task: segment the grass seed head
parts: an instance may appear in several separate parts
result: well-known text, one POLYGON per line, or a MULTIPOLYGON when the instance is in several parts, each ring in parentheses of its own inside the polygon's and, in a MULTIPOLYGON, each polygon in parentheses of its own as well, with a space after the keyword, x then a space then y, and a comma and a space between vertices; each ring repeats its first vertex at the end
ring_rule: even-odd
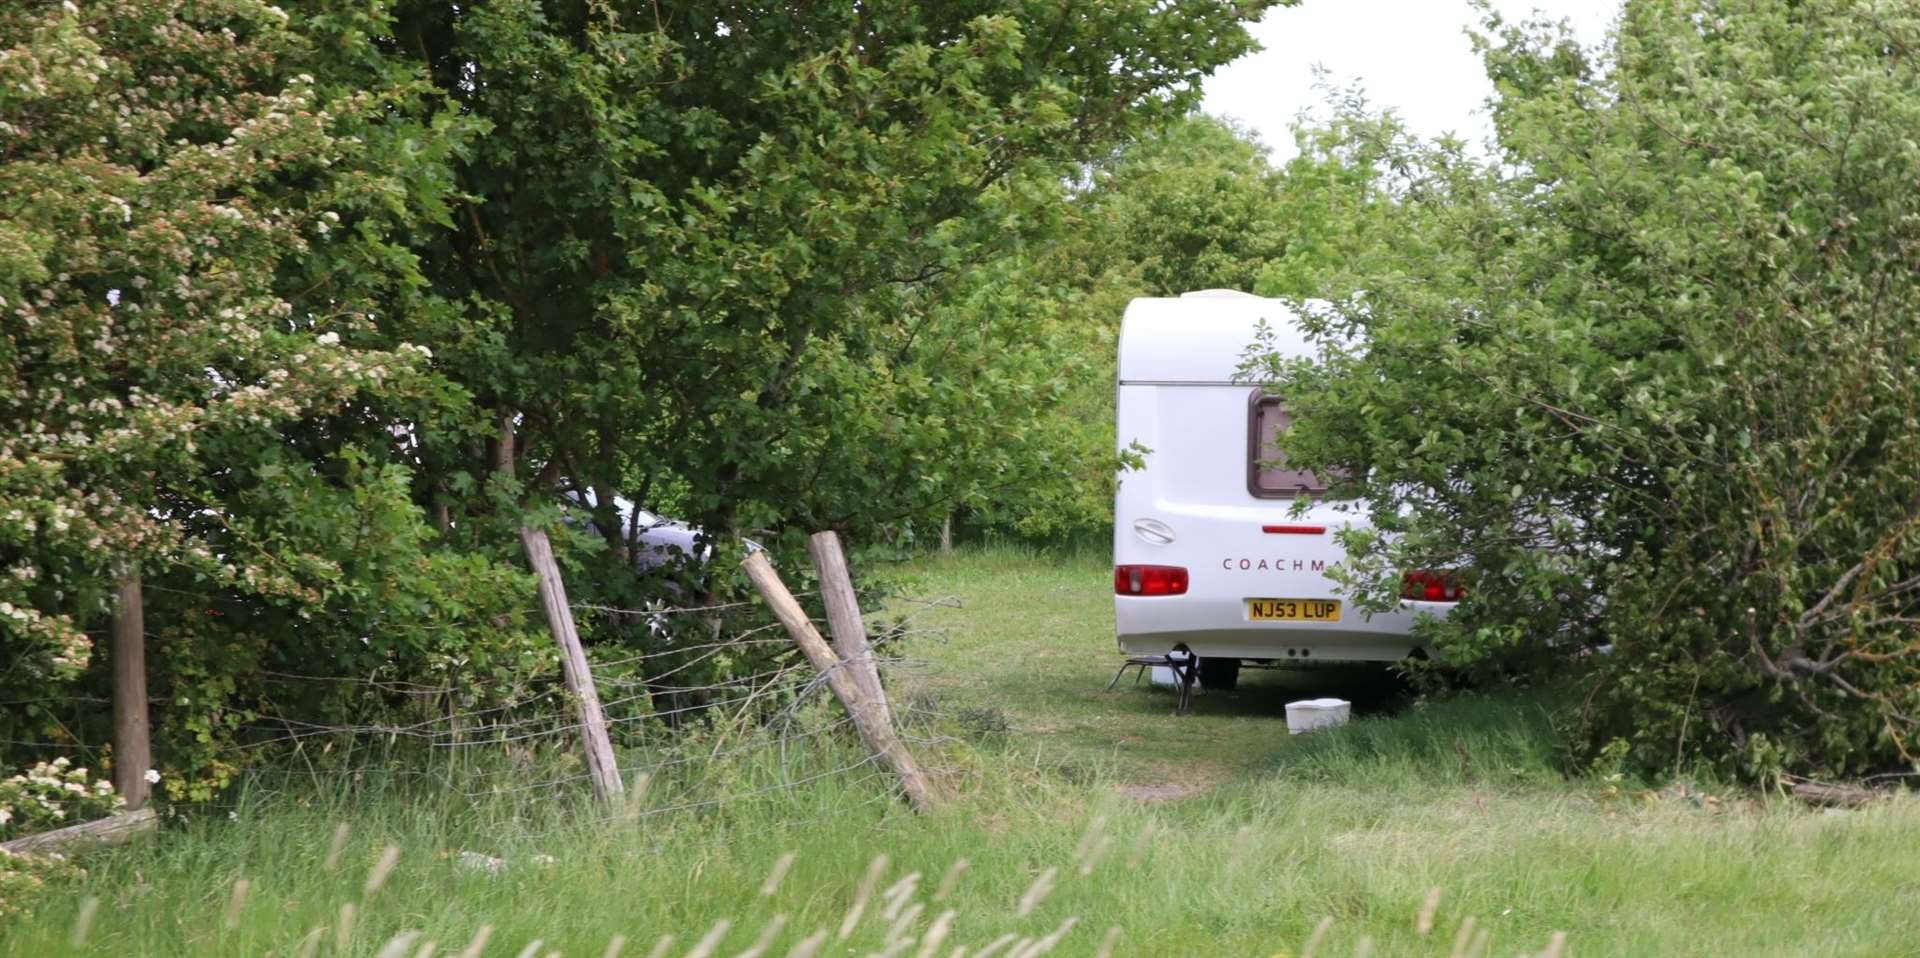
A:
POLYGON ((1104 835, 1107 819, 1104 815, 1097 815, 1089 823, 1078 843, 1073 853, 1074 862, 1079 863, 1084 861, 1104 835))
POLYGON ((1118 925, 1109 927, 1095 954, 1095 958, 1111 958, 1122 935, 1122 928, 1118 925))
POLYGON ((845 915, 839 930, 839 939, 844 940, 850 937, 864 915, 874 891, 889 865, 889 857, 881 852, 872 859, 857 891, 855 900, 845 915))
POLYGON ((321 926, 311 929, 301 940, 294 952, 295 958, 315 958, 321 940, 327 930, 326 926, 321 926))
POLYGON ((1300 958, 1313 958, 1329 932, 1334 922, 1333 916, 1327 915, 1320 919, 1302 947, 1300 958))
POLYGON ((899 941, 906 940, 910 943, 912 939, 907 933, 921 915, 924 909, 924 905, 916 903, 902 911, 890 924, 884 939, 890 945, 899 941))
POLYGON ((1017 936, 1011 933, 1006 933, 994 939, 975 953, 974 958, 990 958, 1004 948, 1018 940, 1017 936))
POLYGON ((459 954, 459 958, 480 958, 493 931, 493 926, 489 924, 482 924, 476 931, 474 936, 459 954))
POLYGON ((1567 933, 1563 931, 1555 931, 1551 934, 1548 947, 1542 954, 1541 958, 1562 958, 1568 937, 1567 933))
POLYGON ((954 861, 947 869, 936 891, 931 900, 935 902, 943 901, 953 893, 965 871, 971 866, 967 858, 962 857, 954 861))
POLYGON ((1017 917, 1025 917, 1032 913, 1051 893, 1057 872, 1057 868, 1049 867, 1040 873, 1019 900, 1016 910, 1017 917))
POLYGON ((97 896, 88 896, 79 904, 69 936, 70 944, 76 948, 83 947, 88 938, 101 901, 97 896))
POLYGON ((1451 958, 1465 958, 1473 938, 1477 919, 1470 915, 1463 918, 1458 928, 1449 954, 1451 958))
POLYGON ((250 889, 250 881, 245 878, 238 878, 234 883, 223 918, 223 927, 230 931, 239 928, 241 915, 250 889))
POLYGON ((1077 916, 1069 916, 1052 932, 1037 941, 1022 953, 1022 958, 1036 958, 1051 951, 1061 943, 1077 924, 1079 920, 1077 916))
POLYGON ((1079 870, 1080 877, 1089 877, 1110 850, 1113 842, 1112 835, 1102 835, 1087 855, 1082 858, 1079 870))
POLYGON ((776 914, 762 929, 759 935, 751 946, 735 958, 761 958, 768 950, 783 930, 788 920, 785 914, 776 914))
POLYGON ((539 950, 544 944, 544 939, 535 938, 524 946, 517 954, 516 958, 533 958, 538 954, 539 950))
POLYGON ((721 918, 716 921, 706 934, 696 944, 693 950, 688 953, 687 958, 710 958, 714 953, 732 926, 731 919, 721 918))
POLYGON ((386 881, 397 863, 400 853, 399 845, 386 845, 370 871, 366 880, 363 892, 363 898, 369 898, 379 891, 386 881))
POLYGON ((676 936, 672 933, 662 934, 648 954, 648 958, 665 958, 676 940, 676 936))
POLYGON ((794 851, 788 851, 780 856, 773 865, 760 888, 760 896, 765 897, 771 897, 776 892, 787 873, 795 861, 796 855, 794 851))
POLYGON ((1229 871, 1238 867, 1244 858, 1249 847, 1253 829, 1252 825, 1242 825, 1237 829, 1229 847, 1224 868, 1229 871))
POLYGON ((1152 846, 1156 835, 1157 829, 1154 823, 1148 823, 1141 828, 1137 835, 1127 863, 1129 869, 1135 869, 1141 866, 1152 846))
POLYGON ((1427 893, 1417 917, 1416 924, 1416 930, 1419 935, 1425 936, 1431 933, 1442 894, 1442 888, 1434 887, 1427 893))
POLYGON ((422 932, 418 930, 403 930, 395 935, 386 942, 376 954, 376 958, 402 958, 412 949, 414 942, 420 938, 422 932))
POLYGON ((328 852, 322 864, 323 870, 330 872, 336 868, 343 852, 350 832, 350 826, 344 822, 337 824, 330 843, 328 852))
POLYGON ((920 877, 920 872, 912 872, 889 887, 880 895, 887 905, 882 912, 882 917, 890 921, 896 918, 915 894, 920 877))
POLYGON ((347 902, 340 905, 335 934, 335 952, 339 955, 345 955, 350 951, 354 933, 354 926, 357 909, 353 903, 347 902))
POLYGON ((813 958, 828 939, 830 933, 825 929, 819 929, 813 934, 794 945, 787 954, 786 958, 813 958))
POLYGON ((626 937, 616 932, 610 939, 606 948, 603 953, 602 958, 618 958, 623 950, 626 943, 626 937))
POLYGON ((650 775, 645 771, 635 773, 623 797, 622 814, 629 823, 641 818, 650 784, 650 775))
POLYGON ((916 954, 916 958, 935 958, 937 952, 950 932, 952 925, 957 913, 952 909, 947 909, 938 916, 921 939, 921 946, 916 954))

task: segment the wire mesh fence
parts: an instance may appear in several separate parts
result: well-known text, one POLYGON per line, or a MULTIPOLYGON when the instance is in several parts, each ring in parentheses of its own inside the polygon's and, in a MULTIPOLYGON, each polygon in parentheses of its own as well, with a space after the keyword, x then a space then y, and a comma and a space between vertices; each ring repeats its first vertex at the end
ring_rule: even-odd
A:
MULTIPOLYGON (((615 644, 589 645, 588 660, 627 790, 613 807, 588 807, 589 772, 580 758, 583 721, 556 669, 516 673, 503 687, 487 687, 487 679, 452 671, 436 682, 385 668, 326 674, 263 669, 257 675, 283 691, 274 701, 298 702, 316 695, 368 703, 358 720, 324 721, 281 707, 261 707, 210 760, 234 771, 235 787, 196 807, 200 813, 239 801, 234 791, 292 795, 305 791, 396 789, 437 796, 437 800, 487 805, 524 823, 544 816, 558 829, 710 810, 834 779, 887 802, 894 792, 887 770, 859 744, 852 716, 826 692, 829 677, 810 666, 778 622, 750 624, 722 634, 727 615, 743 619, 757 604, 744 601, 629 608, 583 603, 572 608, 585 624, 641 621, 649 631, 646 648, 615 644)), ((880 671, 896 676, 916 667, 907 653, 915 642, 937 640, 938 632, 916 626, 919 615, 954 600, 896 598, 889 606, 901 611, 871 635, 880 671)), ((938 745, 933 713, 903 700, 892 705, 902 739, 916 749, 938 745)))

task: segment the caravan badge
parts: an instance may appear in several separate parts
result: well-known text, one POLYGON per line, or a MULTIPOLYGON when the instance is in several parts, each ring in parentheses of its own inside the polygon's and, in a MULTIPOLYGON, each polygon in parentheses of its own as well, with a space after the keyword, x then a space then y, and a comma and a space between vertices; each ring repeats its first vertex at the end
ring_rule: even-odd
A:
POLYGON ((1303 571, 1324 572, 1326 568, 1326 559, 1246 558, 1228 557, 1221 560, 1221 568, 1228 571, 1303 571))

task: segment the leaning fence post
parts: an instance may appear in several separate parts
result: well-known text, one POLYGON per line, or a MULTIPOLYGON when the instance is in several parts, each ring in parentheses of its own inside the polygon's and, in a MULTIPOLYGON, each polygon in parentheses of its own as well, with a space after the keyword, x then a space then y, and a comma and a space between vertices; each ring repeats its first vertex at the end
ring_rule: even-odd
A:
POLYGON ((761 551, 754 551, 741 563, 751 581, 816 670, 821 673, 849 713, 867 750, 897 775, 912 806, 923 810, 931 804, 931 790, 927 779, 889 722, 885 721, 879 703, 863 693, 859 682, 824 640, 761 551))
POLYGON ((881 719, 890 725, 892 721, 889 703, 880 680, 876 661, 867 637, 856 594, 838 536, 833 530, 816 533, 809 539, 809 549, 818 573, 834 648, 865 694, 877 704, 881 719))
POLYGON ((548 535, 543 528, 526 524, 520 531, 527 558, 537 578, 539 592, 550 629, 560 649, 563 679, 576 701, 591 782, 596 800, 604 806, 612 805, 623 789, 608 732, 606 720, 590 667, 577 633, 558 564, 554 559, 548 535))
MULTIPOLYGON (((519 531, 527 561, 537 580, 538 592, 549 629, 561 653, 562 678, 575 700, 586 753, 586 761, 595 798, 603 806, 611 806, 623 790, 603 711, 589 663, 581 644, 559 567, 553 555, 550 540, 544 528, 524 523, 519 531)), ((517 411, 503 406, 498 412, 498 436, 493 451, 495 473, 510 479, 515 473, 517 411)))

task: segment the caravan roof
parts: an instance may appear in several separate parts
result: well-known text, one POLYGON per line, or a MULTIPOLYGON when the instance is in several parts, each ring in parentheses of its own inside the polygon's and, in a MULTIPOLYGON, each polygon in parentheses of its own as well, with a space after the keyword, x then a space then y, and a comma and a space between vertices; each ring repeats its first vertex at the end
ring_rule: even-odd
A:
POLYGON ((1263 318, 1274 331, 1276 348, 1286 356, 1312 356, 1317 353, 1298 326, 1297 314, 1282 301, 1230 291, 1209 290, 1173 298, 1144 298, 1132 300, 1123 320, 1119 351, 1119 381, 1123 384, 1169 383, 1232 384, 1249 347, 1254 343, 1257 324, 1263 318))

